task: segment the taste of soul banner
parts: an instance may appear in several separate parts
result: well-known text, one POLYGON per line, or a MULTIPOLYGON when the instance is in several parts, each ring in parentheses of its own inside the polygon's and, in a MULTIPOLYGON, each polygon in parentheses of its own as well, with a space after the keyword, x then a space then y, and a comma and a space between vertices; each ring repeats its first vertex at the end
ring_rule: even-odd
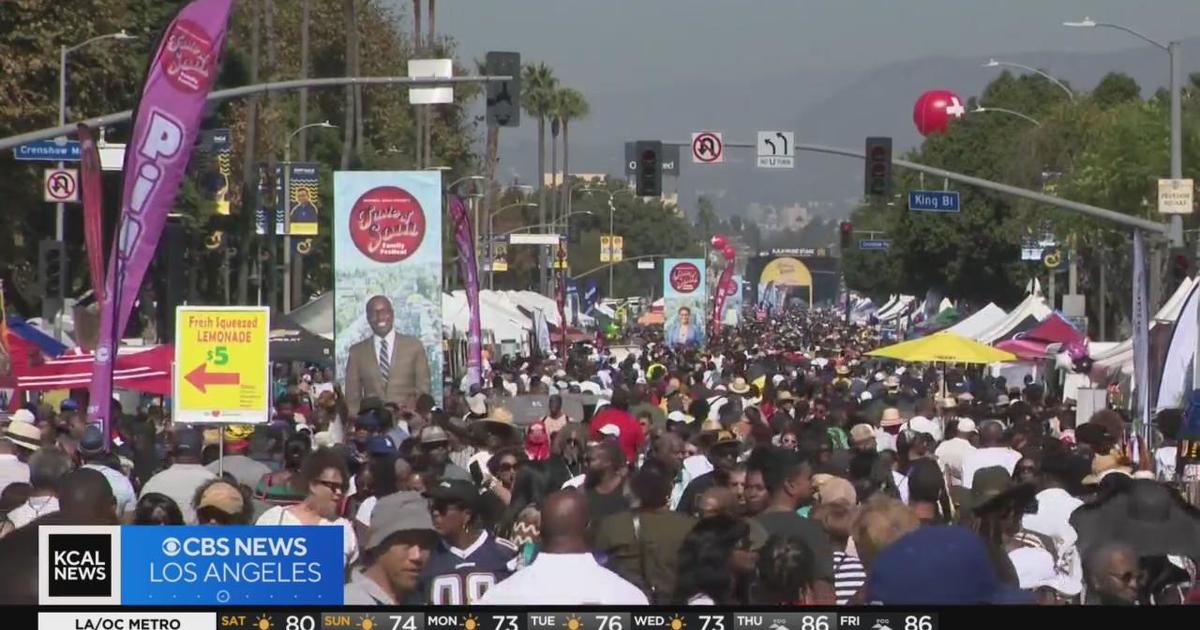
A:
POLYGON ((663 268, 664 272, 663 285, 665 328, 665 341, 672 346, 700 347, 705 343, 705 324, 704 320, 707 303, 706 293, 707 289, 704 269, 705 261, 701 258, 676 259, 670 258, 664 260, 663 268))
POLYGON ((442 401, 442 212, 441 173, 437 171, 339 172, 334 173, 334 195, 335 359, 337 380, 343 387, 354 414, 354 404, 374 395, 412 408, 415 384, 427 387, 436 401, 442 401), (387 361, 379 360, 386 340, 387 361), (420 341, 424 356, 417 350, 413 338, 420 341))

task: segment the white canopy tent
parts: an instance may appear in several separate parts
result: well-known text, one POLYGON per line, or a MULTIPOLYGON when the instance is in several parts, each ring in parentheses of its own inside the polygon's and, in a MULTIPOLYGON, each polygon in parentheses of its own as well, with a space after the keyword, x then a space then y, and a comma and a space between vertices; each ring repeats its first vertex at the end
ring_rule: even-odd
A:
MULTIPOLYGON (((1133 375, 1133 346, 1132 337, 1098 352, 1093 350, 1091 354, 1093 361, 1093 370, 1101 370, 1107 373, 1117 371, 1124 375, 1133 375)), ((1172 323, 1178 318, 1196 281, 1189 278, 1183 282, 1157 312, 1150 322, 1150 328, 1153 329, 1162 323, 1172 323)))
POLYGON ((1002 320, 973 337, 974 340, 990 345, 1005 336, 1027 319, 1031 317, 1040 322, 1050 315, 1052 311, 1045 303, 1044 299, 1040 295, 1030 294, 1002 320))
POLYGON ((947 329, 950 332, 968 338, 973 338, 996 325, 1008 315, 1004 310, 993 303, 989 304, 947 329))
POLYGON ((916 300, 915 296, 899 296, 899 298, 894 302, 890 308, 886 310, 882 309, 875 315, 880 322, 887 322, 897 318, 905 314, 908 308, 916 300))

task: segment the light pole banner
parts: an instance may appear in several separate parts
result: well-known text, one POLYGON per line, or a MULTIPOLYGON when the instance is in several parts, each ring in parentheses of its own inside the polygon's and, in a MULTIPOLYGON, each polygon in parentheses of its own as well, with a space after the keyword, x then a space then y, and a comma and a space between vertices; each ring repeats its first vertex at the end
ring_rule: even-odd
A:
MULTIPOLYGON (((1134 416, 1146 427, 1150 421, 1150 390, 1152 386, 1150 382, 1149 355, 1149 320, 1144 238, 1140 230, 1134 230, 1134 253, 1132 287, 1132 314, 1134 362, 1134 378, 1136 389, 1136 406, 1134 416)), ((1148 455, 1142 452, 1143 457, 1148 455)))
POLYGON ((320 165, 315 163, 294 163, 288 165, 287 181, 286 222, 284 233, 291 236, 316 236, 318 232, 319 215, 320 165))
POLYGON ((429 392, 439 403, 442 398, 442 204, 441 175, 439 171, 343 172, 334 173, 334 268, 335 312, 334 319, 336 380, 342 385, 351 413, 357 413, 364 398, 375 398, 413 409, 418 395, 429 392))
POLYGON ((105 295, 108 299, 101 308, 100 331, 88 409, 88 421, 102 423, 107 438, 110 434, 112 382, 115 357, 147 269, 151 262, 168 215, 176 196, 201 125, 206 99, 218 74, 233 0, 194 0, 183 7, 164 31, 149 67, 135 115, 123 169, 124 177, 120 222, 107 271, 105 295))
POLYGON ((664 260, 663 288, 666 343, 672 346, 700 347, 705 343, 705 310, 707 303, 707 286, 704 269, 705 262, 703 258, 669 258, 664 260))
POLYGON ((726 326, 736 327, 739 323, 742 307, 742 278, 739 274, 731 277, 731 286, 726 287, 725 300, 721 317, 721 323, 726 326))
POLYGON ((481 319, 479 297, 479 285, 475 252, 474 237, 468 209, 462 198, 451 193, 448 197, 449 214, 454 223, 454 232, 459 262, 460 277, 464 284, 469 312, 469 324, 467 348, 467 363, 468 385, 481 384, 482 378, 481 319))

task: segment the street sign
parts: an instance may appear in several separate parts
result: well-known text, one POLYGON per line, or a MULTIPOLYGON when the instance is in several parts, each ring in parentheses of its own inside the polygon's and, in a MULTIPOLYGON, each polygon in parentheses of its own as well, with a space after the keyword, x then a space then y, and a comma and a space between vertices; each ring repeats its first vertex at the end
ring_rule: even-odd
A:
POLYGON ((561 239, 560 235, 556 234, 510 234, 509 239, 509 245, 547 245, 551 246, 558 245, 561 239))
POLYGON ((63 161, 77 162, 81 160, 80 141, 63 139, 59 140, 53 139, 36 141, 16 146, 13 150, 14 159, 21 161, 48 161, 52 162, 63 161))
POLYGON ((890 249, 891 241, 886 239, 864 239, 859 241, 859 250, 878 251, 885 251, 890 249))
POLYGON ((599 258, 600 262, 610 262, 612 259, 611 239, 610 235, 602 234, 600 237, 600 245, 599 258))
POLYGON ((952 191, 930 191, 914 190, 909 192, 909 202, 908 206, 910 211, 917 211, 941 213, 960 213, 960 193, 952 191))
POLYGON ((178 306, 176 310, 176 326, 173 380, 173 420, 180 423, 220 423, 261 424, 270 421, 271 392, 269 378, 269 307, 248 307, 178 306))
POLYGON ((680 172, 680 168, 679 164, 680 158, 680 147, 677 145, 663 145, 660 159, 663 175, 678 177, 680 172))
POLYGON ((637 263, 637 269, 642 270, 651 270, 655 269, 655 262, 652 260, 638 260, 637 263))
POLYGON ((486 55, 485 64, 488 76, 512 76, 512 79, 505 81, 488 81, 486 88, 486 117, 488 127, 518 127, 520 122, 521 72, 521 58, 519 53, 490 51, 486 55))
POLYGON ((692 154, 694 163, 709 164, 724 162, 723 145, 723 138, 721 132, 702 131, 692 135, 692 154))
POLYGON ((757 142, 757 167, 762 168, 794 168, 794 132, 788 131, 759 131, 757 142))
MULTIPOLYGON (((408 76, 412 78, 449 78, 453 76, 453 59, 410 59, 407 63, 408 76)), ((454 102, 454 89, 451 85, 443 87, 415 87, 409 89, 409 98, 410 104, 418 105, 439 104, 448 104, 454 102)))
POLYGON ((612 235, 611 240, 612 245, 611 256, 612 262, 621 262, 623 259, 623 236, 616 235, 612 235))
POLYGON ((1192 179, 1158 179, 1158 211, 1162 214, 1192 214, 1194 206, 1194 183, 1192 179))
POLYGON ((43 191, 44 201, 54 203, 74 203, 79 201, 78 182, 78 173, 77 169, 62 168, 64 169, 51 168, 44 171, 43 184, 43 191))

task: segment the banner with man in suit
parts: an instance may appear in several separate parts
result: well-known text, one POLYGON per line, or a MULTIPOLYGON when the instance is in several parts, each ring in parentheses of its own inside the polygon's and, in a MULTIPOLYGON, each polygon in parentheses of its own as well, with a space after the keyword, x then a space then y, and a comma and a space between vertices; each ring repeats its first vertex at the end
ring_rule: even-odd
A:
POLYGON ((399 172, 354 172, 335 172, 334 181, 335 360, 337 381, 342 385, 351 413, 356 413, 365 398, 375 398, 413 409, 418 396, 429 392, 439 404, 442 399, 441 295, 442 277, 442 214, 441 173, 437 171, 399 172))

